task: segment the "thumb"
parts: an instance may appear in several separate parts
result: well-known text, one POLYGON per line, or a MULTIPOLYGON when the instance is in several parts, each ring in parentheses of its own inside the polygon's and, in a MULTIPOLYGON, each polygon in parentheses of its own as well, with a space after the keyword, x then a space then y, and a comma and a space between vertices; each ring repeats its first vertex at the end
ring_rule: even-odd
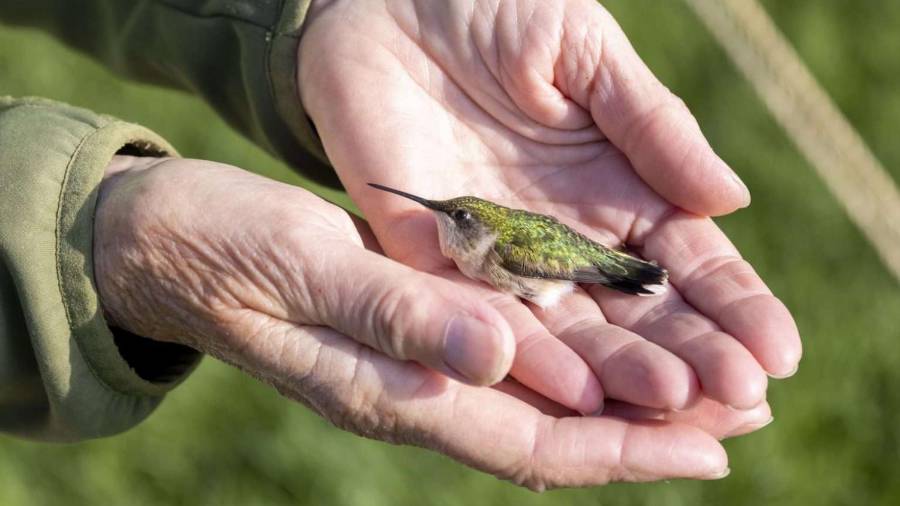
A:
POLYGON ((318 296, 312 304, 319 322, 391 357, 412 360, 473 385, 490 385, 501 381, 509 372, 515 353, 515 340, 510 326, 498 311, 462 286, 433 275, 417 271, 371 251, 346 245, 323 266, 319 266, 307 275, 309 293, 318 296))
MULTIPOLYGON (((596 4, 594 11, 600 16, 595 27, 602 39, 592 62, 582 62, 574 68, 593 68, 593 75, 580 83, 590 83, 576 93, 585 108, 589 109, 595 123, 607 138, 626 155, 640 177, 661 196, 673 204, 696 214, 711 216, 727 214, 750 204, 750 195, 746 186, 728 165, 714 152, 700 129, 696 120, 681 100, 667 89, 653 74, 637 54, 615 20, 596 4)), ((593 56, 583 51, 568 51, 563 54, 564 58, 589 59, 593 56)))

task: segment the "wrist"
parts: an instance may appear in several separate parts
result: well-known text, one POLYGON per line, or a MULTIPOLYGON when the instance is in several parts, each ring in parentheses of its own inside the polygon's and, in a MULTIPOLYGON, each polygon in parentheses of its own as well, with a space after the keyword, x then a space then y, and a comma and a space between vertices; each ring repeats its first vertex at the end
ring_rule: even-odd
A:
POLYGON ((132 326, 128 324, 123 308, 128 306, 124 300, 126 294, 124 290, 129 284, 121 282, 121 275, 117 266, 123 265, 115 253, 120 250, 123 237, 123 221, 116 210, 123 199, 123 195, 138 174, 167 158, 133 156, 116 154, 108 163, 99 186, 94 218, 93 241, 94 276, 102 312, 108 325, 132 331, 132 326))

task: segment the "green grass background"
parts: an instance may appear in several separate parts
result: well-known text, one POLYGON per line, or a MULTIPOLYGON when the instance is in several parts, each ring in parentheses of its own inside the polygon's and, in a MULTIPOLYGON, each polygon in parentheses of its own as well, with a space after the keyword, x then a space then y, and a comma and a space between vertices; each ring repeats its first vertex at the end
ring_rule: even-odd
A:
MULTIPOLYGON (((793 312, 806 342, 801 371, 788 381, 771 382, 770 398, 776 422, 758 433, 726 442, 732 469, 731 477, 717 482, 668 482, 533 494, 468 469, 430 452, 369 441, 334 429, 302 407, 282 399, 273 390, 210 358, 142 426, 117 437, 65 446, 41 444, 0 437, 0 505, 43 504, 363 504, 367 505, 470 504, 680 505, 725 504, 900 504, 900 289, 858 231, 701 25, 681 2, 662 0, 605 1, 655 72, 690 105, 715 148, 744 177, 755 197, 752 207, 718 222, 793 312)), ((285 181, 302 183, 294 173, 230 130, 202 101, 184 93, 127 82, 38 32, 0 26, 0 94, 47 96, 142 123, 166 136, 186 155, 231 163, 285 181)), ((840 106, 896 179, 900 165, 900 35, 900 3, 887 0, 857 2, 812 0, 785 2, 766 0, 766 7, 840 106)))

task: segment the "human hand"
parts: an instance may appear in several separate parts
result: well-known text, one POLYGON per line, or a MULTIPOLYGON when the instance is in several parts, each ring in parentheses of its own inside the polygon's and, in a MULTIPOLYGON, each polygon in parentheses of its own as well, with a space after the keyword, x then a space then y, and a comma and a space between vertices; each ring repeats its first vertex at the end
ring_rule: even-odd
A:
POLYGON ((648 480, 679 477, 716 478, 726 472, 726 455, 714 437, 749 430, 768 416, 766 404, 747 412, 727 411, 703 430, 676 422, 690 412, 661 414, 675 421, 629 421, 607 417, 562 417, 545 414, 562 408, 510 381, 492 389, 461 384, 405 358, 413 359, 459 378, 444 345, 450 318, 467 313, 484 323, 474 331, 480 345, 463 348, 475 354, 475 383, 489 383, 503 377, 512 357, 512 336, 499 313, 470 292, 471 288, 422 273, 381 256, 365 224, 305 191, 217 163, 193 160, 116 157, 103 182, 96 212, 94 249, 95 277, 109 323, 150 338, 187 344, 237 366, 314 409, 337 426, 371 438, 432 448, 483 471, 535 488, 600 484, 615 480, 648 480))
POLYGON ((744 410, 764 402, 768 374, 777 377, 791 375, 801 356, 800 338, 791 316, 711 220, 700 216, 726 213, 749 204, 749 194, 730 169, 713 153, 690 113, 646 68, 610 15, 592 0, 548 1, 464 1, 390 0, 386 2, 314 1, 299 48, 298 80, 303 102, 345 187, 368 219, 388 257, 481 291, 510 323, 519 343, 511 374, 522 383, 566 407, 588 414, 600 409, 604 396, 651 408, 680 410, 706 398, 744 410), (555 308, 543 311, 464 278, 438 251, 435 225, 429 212, 410 202, 366 187, 373 181, 433 199, 471 194, 553 216, 602 243, 623 244, 668 268, 672 285, 666 296, 636 298, 595 286, 577 292, 555 308))

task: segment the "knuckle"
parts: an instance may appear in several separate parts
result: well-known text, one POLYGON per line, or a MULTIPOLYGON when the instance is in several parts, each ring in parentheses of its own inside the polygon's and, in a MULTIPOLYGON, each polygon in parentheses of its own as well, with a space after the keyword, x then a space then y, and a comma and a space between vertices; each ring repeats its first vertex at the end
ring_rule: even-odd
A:
POLYGON ((300 218, 292 208, 284 206, 273 206, 273 209, 266 210, 270 217, 269 223, 278 225, 269 229, 268 234, 269 240, 272 247, 278 250, 300 252, 304 251, 308 245, 309 241, 309 232, 305 230, 302 222, 300 218))
POLYGON ((385 401, 383 389, 373 388, 366 375, 365 365, 371 361, 366 356, 377 352, 362 346, 358 346, 354 364, 348 376, 334 377, 334 370, 317 357, 315 362, 306 373, 274 384, 279 392, 302 403, 337 428, 363 437, 390 442, 395 442, 401 439, 397 434, 402 434, 401 421, 395 408, 389 403, 385 401))
POLYGON ((632 119, 625 129, 625 137, 626 151, 631 152, 635 147, 645 143, 648 137, 658 134, 661 128, 672 120, 681 121, 686 119, 696 125, 696 123, 685 102, 679 97, 673 93, 661 83, 656 83, 652 85, 659 88, 651 95, 657 95, 656 99, 651 102, 632 119))
POLYGON ((415 307, 417 302, 415 293, 409 289, 407 285, 400 284, 380 290, 366 309, 366 314, 362 321, 370 322, 376 343, 372 343, 376 348, 392 357, 403 360, 407 359, 406 333, 403 331, 405 323, 403 319, 407 308, 415 307))
POLYGON ((552 429, 552 422, 537 424, 529 437, 530 441, 529 449, 515 462, 507 474, 509 480, 515 484, 535 492, 542 492, 555 487, 549 478, 542 454, 544 445, 552 429))
POLYGON ((669 106, 677 112, 690 115, 689 109, 685 101, 680 97, 672 92, 664 86, 670 103, 669 106))
POLYGON ((343 404, 344 408, 340 411, 343 428, 361 436, 390 442, 394 442, 397 438, 399 422, 399 417, 396 411, 390 403, 385 401, 385 390, 380 388, 372 388, 372 383, 366 379, 365 364, 372 362, 370 357, 378 352, 361 346, 359 352, 348 387, 348 394, 343 404))

